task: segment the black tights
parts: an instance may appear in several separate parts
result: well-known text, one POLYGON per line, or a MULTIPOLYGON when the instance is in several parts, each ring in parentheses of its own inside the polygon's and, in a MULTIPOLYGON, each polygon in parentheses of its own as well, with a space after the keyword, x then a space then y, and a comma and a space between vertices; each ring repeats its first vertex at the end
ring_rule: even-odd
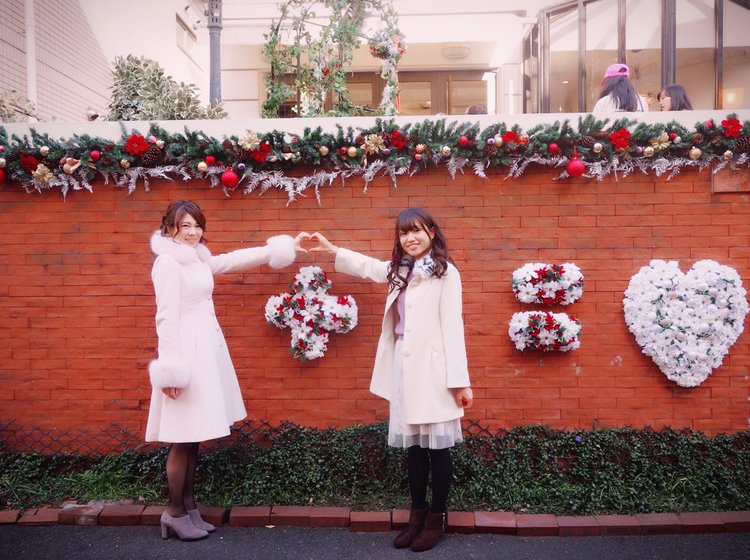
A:
POLYGON ((172 443, 169 450, 166 463, 166 472, 168 485, 169 501, 167 512, 174 517, 181 517, 185 515, 187 510, 195 509, 194 490, 195 473, 198 454, 199 443, 172 443))
POLYGON ((432 502, 430 508, 431 513, 444 513, 447 509, 447 503, 453 475, 453 466, 451 454, 449 449, 426 449, 416 445, 408 448, 407 455, 407 466, 408 478, 413 509, 423 509, 427 507, 426 497, 429 474, 432 475, 431 485, 432 493, 432 502))

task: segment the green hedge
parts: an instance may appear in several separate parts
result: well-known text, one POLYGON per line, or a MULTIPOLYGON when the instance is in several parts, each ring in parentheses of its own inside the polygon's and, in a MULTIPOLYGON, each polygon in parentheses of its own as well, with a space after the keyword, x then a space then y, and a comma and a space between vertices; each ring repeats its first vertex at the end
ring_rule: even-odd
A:
MULTIPOLYGON (((679 511, 750 510, 750 432, 710 437, 690 430, 598 429, 587 431, 560 431, 541 426, 520 427, 498 434, 467 434, 464 444, 454 448, 455 479, 450 506, 451 510, 483 510, 565 514, 624 513, 679 511)), ((317 431, 289 424, 255 435, 255 439, 201 453, 196 488, 200 503, 215 505, 338 505, 360 510, 378 510, 409 506, 403 451, 387 447, 387 425, 379 424, 317 431)), ((148 452, 132 451, 101 457, 32 454, 0 451, 0 497, 7 507, 26 508, 72 500, 82 503, 97 499, 131 499, 145 503, 165 503, 166 484, 164 474, 166 446, 148 452)))

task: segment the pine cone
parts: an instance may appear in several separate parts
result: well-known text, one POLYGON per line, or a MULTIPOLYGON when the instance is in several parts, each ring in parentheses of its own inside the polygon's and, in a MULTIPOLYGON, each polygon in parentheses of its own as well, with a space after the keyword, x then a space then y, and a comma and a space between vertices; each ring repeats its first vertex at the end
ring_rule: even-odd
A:
POLYGON ((484 155, 489 158, 491 158, 497 156, 498 150, 496 145, 489 145, 489 144, 484 146, 484 155))
POLYGON ((603 131, 599 131, 595 133, 594 136, 597 139, 604 139, 608 138, 609 134, 607 132, 603 131))
POLYGON ((227 150, 232 150, 233 146, 233 142, 229 139, 225 139, 222 143, 222 146, 227 150))
POLYGON ((392 144, 393 137, 392 136, 389 132, 381 132, 380 134, 383 139, 386 146, 388 146, 392 144))
POLYGON ((595 138, 591 136, 582 136, 579 142, 579 146, 589 149, 593 147, 596 142, 596 138, 595 138))
POLYGON ((736 152, 743 153, 750 152, 750 136, 740 136, 736 142, 736 152))
POLYGON ((359 134, 356 138, 354 143, 357 145, 361 145, 364 144, 365 140, 364 136, 361 134, 359 134))
POLYGON ((704 139, 703 135, 700 133, 696 133, 692 135, 691 140, 692 145, 697 146, 703 143, 704 139))
POLYGON ((144 152, 141 159, 144 166, 152 166, 160 162, 162 158, 162 151, 159 147, 153 144, 144 152))

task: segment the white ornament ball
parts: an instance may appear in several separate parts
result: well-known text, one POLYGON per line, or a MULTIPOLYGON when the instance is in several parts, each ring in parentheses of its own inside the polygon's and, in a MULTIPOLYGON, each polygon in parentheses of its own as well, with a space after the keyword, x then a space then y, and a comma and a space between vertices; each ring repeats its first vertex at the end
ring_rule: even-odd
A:
POLYGON ((319 151, 318 149, 320 155, 323 156, 327 156, 329 153, 329 147, 324 145, 322 146, 320 146, 319 151))
POLYGON ((502 135, 498 134, 494 136, 495 145, 499 148, 500 147, 503 145, 503 140, 502 135))
POLYGON ((728 150, 726 151, 725 151, 723 155, 723 159, 727 160, 731 160, 732 159, 734 155, 732 151, 728 150))
POLYGON ((603 146, 601 143, 597 142, 593 145, 593 147, 592 148, 595 153, 599 153, 602 152, 603 148, 603 146))
POLYGON ((5 158, 0 158, 0 168, 5 168, 6 166, 6 162, 5 158))
POLYGON ((682 140, 680 136, 675 136, 673 140, 672 139, 673 144, 678 144, 682 142, 682 140))
POLYGON ((451 155, 451 148, 448 146, 442 146, 441 151, 442 155, 447 157, 451 155))
POLYGON ((51 149, 47 146, 42 146, 39 151, 40 154, 45 157, 49 154, 50 150, 51 149))
POLYGON ((643 155, 646 157, 651 157, 653 156, 655 151, 653 147, 651 146, 646 146, 643 151, 643 155))
POLYGON ((357 156, 358 154, 358 148, 354 146, 350 146, 347 151, 348 156, 353 158, 357 156))
POLYGON ((702 155, 702 151, 698 148, 693 146, 689 152, 689 156, 691 160, 696 160, 700 159, 702 155))
POLYGON ((200 172, 206 172, 208 169, 208 164, 204 161, 202 161, 197 164, 197 170, 200 172))
POLYGON ((130 163, 127 159, 123 159, 120 161, 120 165, 123 169, 127 169, 129 168, 131 164, 130 163))

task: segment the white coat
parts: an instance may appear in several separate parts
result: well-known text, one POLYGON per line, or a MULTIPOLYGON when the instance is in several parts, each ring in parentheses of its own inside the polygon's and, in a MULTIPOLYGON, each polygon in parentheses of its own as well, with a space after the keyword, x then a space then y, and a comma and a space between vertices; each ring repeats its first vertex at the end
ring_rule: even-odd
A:
POLYGON ((231 424, 247 417, 240 388, 222 331, 216 318, 212 297, 214 282, 213 275, 268 264, 275 268, 286 266, 295 260, 294 240, 288 236, 271 237, 265 246, 239 250, 213 256, 204 244, 195 248, 180 244, 156 231, 151 238, 151 250, 157 255, 151 273, 156 297, 156 329, 158 337, 158 358, 149 364, 152 394, 145 439, 173 443, 198 442, 229 435, 231 424), (166 387, 181 388, 177 399, 168 398, 161 389, 166 387))
MULTIPOLYGON (((441 278, 432 277, 424 279, 415 273, 406 288, 404 333, 402 346, 403 352, 405 419, 408 424, 436 423, 463 417, 463 408, 457 405, 450 389, 470 387, 466 354, 462 313, 462 292, 460 275, 457 269, 449 263, 447 273, 441 278)), ((388 292, 370 387, 371 392, 390 401, 392 396, 394 353, 396 340, 395 327, 399 320, 396 302, 398 290, 388 292)), ((390 261, 381 261, 344 248, 339 248, 335 259, 335 270, 380 283, 386 283, 390 261)))

